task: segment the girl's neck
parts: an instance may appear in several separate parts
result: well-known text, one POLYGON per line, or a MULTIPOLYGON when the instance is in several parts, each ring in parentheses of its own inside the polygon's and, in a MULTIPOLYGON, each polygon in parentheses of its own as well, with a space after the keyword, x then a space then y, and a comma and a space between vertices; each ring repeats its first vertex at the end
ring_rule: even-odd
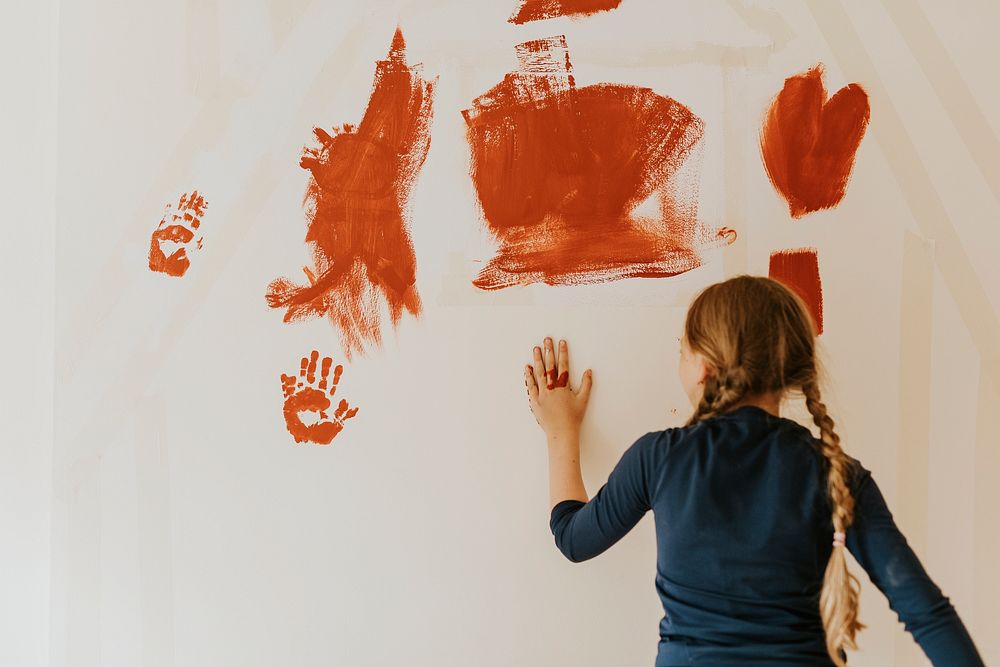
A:
POLYGON ((780 395, 776 392, 769 392, 761 394, 748 395, 734 405, 733 408, 749 405, 760 408, 777 417, 780 417, 780 395))

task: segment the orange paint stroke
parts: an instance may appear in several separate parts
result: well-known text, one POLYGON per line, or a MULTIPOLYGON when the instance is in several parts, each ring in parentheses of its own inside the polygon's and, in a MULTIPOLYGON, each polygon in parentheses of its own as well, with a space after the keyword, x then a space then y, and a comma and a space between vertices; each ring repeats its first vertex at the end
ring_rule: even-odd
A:
POLYGON ((859 84, 851 84, 841 89, 828 100, 823 81, 823 65, 818 65, 806 72, 787 78, 783 88, 774 99, 765 117, 760 136, 761 155, 766 171, 775 188, 786 200, 793 219, 811 212, 836 206, 843 198, 851 175, 857 151, 870 119, 869 96, 859 84))
POLYGON ((805 302, 809 309, 813 319, 817 335, 823 334, 823 304, 822 285, 819 271, 817 251, 811 247, 800 249, 775 251, 771 253, 769 264, 769 277, 782 283, 796 292, 805 302))
POLYGON ((507 75, 501 83, 474 100, 472 108, 464 111, 472 157, 471 173, 486 224, 501 246, 473 283, 484 290, 542 281, 554 285, 604 282, 629 277, 663 277, 679 274, 701 265, 699 250, 734 242, 736 233, 728 229, 707 229, 696 221, 703 122, 683 105, 648 88, 608 83, 576 88, 564 36, 527 42, 516 47, 521 69, 507 75), (658 201, 658 214, 638 215, 635 208, 655 195, 658 201))
POLYGON ((514 24, 522 24, 528 22, 564 16, 587 16, 598 12, 607 11, 615 9, 620 5, 622 0, 521 0, 521 5, 508 21, 514 24))
POLYGON ((320 146, 305 149, 299 166, 312 173, 305 198, 309 222, 305 239, 312 247, 314 269, 304 268, 310 284, 301 287, 282 277, 269 284, 266 299, 271 308, 286 308, 285 322, 316 316, 327 316, 340 332, 343 349, 349 360, 354 352, 363 352, 365 341, 381 345, 380 304, 385 301, 394 327, 398 324, 404 309, 416 317, 421 313, 421 301, 415 286, 416 259, 407 227, 408 196, 429 149, 433 98, 436 82, 422 79, 420 65, 406 66, 403 35, 397 28, 387 59, 377 62, 372 93, 366 110, 358 126, 346 124, 330 133, 316 127, 314 132, 320 146))
POLYGON ((148 263, 150 270, 176 277, 184 276, 190 265, 190 260, 187 249, 201 249, 203 238, 199 237, 195 242, 195 232, 199 229, 207 204, 203 197, 196 190, 189 194, 182 194, 175 209, 167 204, 162 217, 151 236, 148 263))
POLYGON ((343 429, 345 422, 357 414, 358 407, 351 408, 346 400, 341 399, 332 417, 327 412, 332 404, 331 399, 335 393, 343 371, 343 365, 337 365, 333 370, 332 382, 328 383, 332 362, 331 357, 324 357, 321 362, 318 385, 316 371, 319 354, 315 349, 309 357, 302 357, 298 376, 282 374, 280 378, 285 399, 283 409, 287 429, 297 443, 308 442, 323 445, 329 444, 343 429), (302 413, 311 413, 317 415, 319 419, 307 425, 302 418, 302 413))

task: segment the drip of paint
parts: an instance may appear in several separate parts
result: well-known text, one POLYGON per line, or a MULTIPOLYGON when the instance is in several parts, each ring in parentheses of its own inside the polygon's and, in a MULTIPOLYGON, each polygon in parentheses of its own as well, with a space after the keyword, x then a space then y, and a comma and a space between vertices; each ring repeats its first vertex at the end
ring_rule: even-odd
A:
POLYGON ((813 319, 817 335, 823 333, 823 306, 822 285, 819 271, 817 251, 812 248, 797 249, 771 252, 769 266, 769 277, 782 283, 794 291, 801 297, 808 307, 813 319))
POLYGON ((786 199, 792 218, 798 218, 808 213, 836 206, 843 198, 851 175, 857 151, 870 119, 869 96, 859 84, 851 84, 841 89, 828 100, 823 81, 822 64, 806 72, 787 78, 782 89, 774 99, 765 117, 760 136, 762 160, 773 186, 786 199))
POLYGON ((333 360, 329 357, 324 357, 320 365, 320 374, 317 381, 316 371, 319 352, 314 350, 309 357, 302 357, 298 377, 282 374, 280 378, 285 399, 283 409, 287 429, 297 443, 308 442, 323 445, 329 444, 343 429, 345 421, 357 415, 358 407, 351 408, 345 399, 341 399, 331 417, 328 412, 343 371, 343 365, 337 365, 333 370, 332 381, 328 381, 333 360), (303 413, 315 414, 318 420, 307 425, 302 418, 303 413))
POLYGON ((314 268, 304 267, 310 283, 302 287, 283 277, 269 284, 266 299, 271 308, 286 308, 285 322, 316 316, 327 316, 339 330, 345 355, 350 360, 353 352, 363 353, 365 343, 381 344, 381 303, 386 304, 394 328, 405 311, 418 317, 422 306, 416 287, 416 259, 407 226, 409 195, 430 146, 430 126, 436 82, 423 79, 420 65, 408 66, 405 60, 405 41, 397 28, 386 60, 378 61, 369 103, 359 125, 346 124, 329 133, 317 127, 314 131, 319 146, 305 149, 299 165, 311 173, 306 195, 308 227, 305 239, 312 248, 314 268))
POLYGON ((565 38, 561 36, 523 43, 515 49, 521 66, 463 111, 472 155, 471 174, 487 226, 501 245, 473 283, 484 290, 542 281, 552 285, 602 282, 629 277, 663 277, 679 274, 701 265, 700 249, 732 243, 736 234, 729 229, 708 229, 697 222, 698 170, 704 122, 683 105, 648 88, 608 83, 576 88, 565 38), (633 213, 639 205, 654 196, 659 200, 659 216, 644 216, 633 213))
POLYGON ((598 12, 607 11, 615 9, 620 5, 622 0, 522 0, 519 9, 507 20, 511 23, 518 24, 563 16, 588 16, 598 12))
MULTIPOLYGON (((163 216, 151 236, 148 258, 148 266, 151 271, 160 272, 173 277, 182 277, 190 266, 190 259, 187 252, 195 238, 195 232, 199 229, 202 217, 208 204, 196 190, 189 194, 182 194, 175 209, 169 204, 166 205, 163 216), (171 251, 169 255, 164 251, 165 246, 171 251)), ((200 249, 202 245, 202 238, 198 237, 193 249, 200 249)))

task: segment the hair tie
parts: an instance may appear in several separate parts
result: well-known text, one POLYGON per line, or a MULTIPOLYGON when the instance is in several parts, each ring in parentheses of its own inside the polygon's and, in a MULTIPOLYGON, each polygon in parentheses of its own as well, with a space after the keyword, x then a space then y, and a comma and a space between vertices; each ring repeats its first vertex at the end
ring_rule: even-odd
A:
POLYGON ((846 536, 844 532, 835 531, 834 534, 833 543, 833 547, 841 547, 845 546, 845 540, 846 536))

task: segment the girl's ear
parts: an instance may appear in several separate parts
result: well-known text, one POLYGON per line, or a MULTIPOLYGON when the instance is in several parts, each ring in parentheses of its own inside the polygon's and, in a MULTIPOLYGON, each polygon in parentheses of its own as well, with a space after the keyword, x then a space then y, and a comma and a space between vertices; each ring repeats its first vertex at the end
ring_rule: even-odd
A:
POLYGON ((700 353, 696 353, 696 359, 699 367, 698 376, 698 384, 704 384, 708 377, 712 376, 714 374, 712 368, 700 353))

